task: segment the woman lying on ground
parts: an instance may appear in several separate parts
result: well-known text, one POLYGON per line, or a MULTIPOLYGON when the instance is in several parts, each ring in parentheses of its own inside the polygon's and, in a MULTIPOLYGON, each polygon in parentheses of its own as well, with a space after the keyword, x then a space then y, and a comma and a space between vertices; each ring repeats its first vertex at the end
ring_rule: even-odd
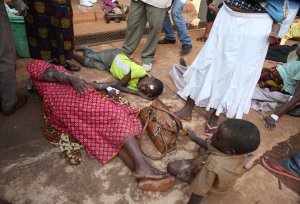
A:
MULTIPOLYGON (((207 112, 211 108, 214 110, 207 122, 205 129, 205 136, 212 136, 217 129, 217 122, 221 113, 226 114, 226 118, 242 118, 243 114, 248 113, 250 109, 251 100, 257 81, 258 81, 269 44, 268 39, 271 41, 276 37, 280 27, 274 16, 267 12, 268 8, 264 8, 261 4, 251 0, 225 0, 215 20, 209 37, 205 45, 183 76, 185 84, 184 88, 177 93, 186 100, 185 106, 174 114, 185 120, 191 120, 192 111, 194 106, 206 107, 207 112)), ((282 4, 282 19, 284 17, 282 4)))
POLYGON ((134 109, 130 109, 112 100, 107 98, 96 90, 104 90, 109 86, 104 84, 88 83, 70 74, 66 69, 61 66, 54 65, 41 60, 35 60, 28 64, 27 68, 36 90, 43 100, 44 113, 52 126, 56 130, 73 136, 84 146, 88 154, 98 159, 101 164, 105 164, 117 154, 121 159, 134 173, 134 175, 138 182, 138 187, 143 190, 161 191, 166 190, 172 186, 175 179, 168 174, 157 170, 145 161, 134 136, 139 135, 142 130, 142 126, 137 116, 138 110, 134 109))
POLYGON ((278 65, 277 67, 267 68, 263 68, 263 69, 258 85, 262 88, 267 88, 271 91, 275 91, 283 93, 291 96, 287 102, 285 103, 283 107, 278 109, 271 115, 264 118, 265 122, 265 127, 271 130, 276 127, 276 121, 284 114, 292 110, 294 111, 289 113, 292 115, 299 116, 299 112, 300 106, 299 107, 300 99, 300 82, 299 84, 300 76, 300 47, 298 47, 296 53, 298 57, 291 60, 287 63, 282 65, 278 65))

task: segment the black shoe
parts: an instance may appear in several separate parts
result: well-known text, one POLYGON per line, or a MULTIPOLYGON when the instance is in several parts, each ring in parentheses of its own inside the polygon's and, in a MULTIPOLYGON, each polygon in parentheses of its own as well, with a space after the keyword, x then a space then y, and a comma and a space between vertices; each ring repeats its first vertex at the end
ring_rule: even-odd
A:
POLYGON ((190 44, 183 44, 182 47, 181 54, 186 54, 192 49, 192 45, 190 44))
POLYGON ((175 44, 176 40, 170 40, 165 38, 163 39, 158 41, 158 44, 175 44))

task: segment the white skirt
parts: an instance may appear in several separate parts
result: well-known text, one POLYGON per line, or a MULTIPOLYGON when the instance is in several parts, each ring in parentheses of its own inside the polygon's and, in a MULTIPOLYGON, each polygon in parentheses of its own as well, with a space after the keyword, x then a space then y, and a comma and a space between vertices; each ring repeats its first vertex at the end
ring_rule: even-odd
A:
POLYGON ((260 76, 262 68, 268 47, 268 36, 271 31, 273 21, 267 13, 242 13, 233 11, 224 4, 217 16, 208 39, 205 45, 184 75, 185 88, 177 93, 185 99, 189 96, 194 100, 196 105, 202 107, 206 107, 206 110, 213 108, 217 110, 216 115, 223 113, 229 118, 242 118, 243 114, 249 112, 251 103, 251 99, 257 82, 260 76))

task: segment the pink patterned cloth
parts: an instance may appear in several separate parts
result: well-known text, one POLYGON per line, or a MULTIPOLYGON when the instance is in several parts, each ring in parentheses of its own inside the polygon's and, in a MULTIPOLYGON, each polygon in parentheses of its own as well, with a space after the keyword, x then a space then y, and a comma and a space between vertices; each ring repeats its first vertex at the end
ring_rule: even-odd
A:
POLYGON ((89 155, 98 159, 103 165, 117 154, 126 140, 130 137, 140 134, 142 130, 142 125, 137 117, 138 111, 134 109, 130 109, 118 103, 111 99, 106 98, 92 87, 88 88, 87 92, 79 95, 70 84, 43 82, 41 79, 44 72, 49 68, 54 68, 63 71, 68 72, 65 68, 51 64, 41 60, 35 60, 28 64, 27 69, 31 77, 37 91, 41 96, 43 100, 44 112, 53 128, 57 130, 73 136, 82 144, 83 144, 89 155))

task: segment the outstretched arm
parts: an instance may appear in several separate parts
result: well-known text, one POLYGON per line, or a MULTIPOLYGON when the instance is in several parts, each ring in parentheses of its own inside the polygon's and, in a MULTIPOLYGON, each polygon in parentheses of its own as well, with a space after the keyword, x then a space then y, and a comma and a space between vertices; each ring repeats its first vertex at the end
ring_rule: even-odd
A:
POLYGON ((298 80, 297 83, 294 94, 290 100, 281 108, 276 111, 275 113, 270 116, 264 117, 265 123, 266 128, 271 129, 276 127, 276 116, 280 117, 281 116, 292 109, 293 108, 300 102, 300 84, 298 80))
POLYGON ((88 87, 88 83, 85 81, 77 77, 62 71, 54 69, 55 68, 48 68, 44 73, 42 77, 42 80, 48 82, 57 82, 69 84, 74 88, 76 92, 81 93, 85 92, 88 87))
POLYGON ((196 136, 194 132, 192 130, 188 129, 188 137, 194 142, 206 150, 208 149, 207 142, 204 140, 196 136))

